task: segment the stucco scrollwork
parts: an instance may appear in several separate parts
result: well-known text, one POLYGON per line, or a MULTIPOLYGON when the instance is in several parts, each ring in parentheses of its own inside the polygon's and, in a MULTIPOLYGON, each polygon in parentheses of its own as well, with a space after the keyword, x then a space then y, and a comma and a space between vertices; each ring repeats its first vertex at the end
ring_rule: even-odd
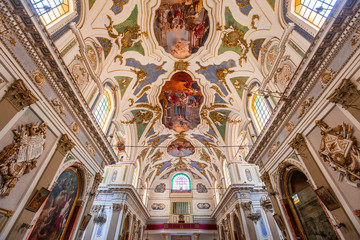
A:
POLYGON ((18 79, 10 86, 5 95, 4 98, 8 99, 9 102, 19 111, 23 109, 23 108, 32 104, 36 102, 38 100, 37 99, 27 87, 26 87, 21 79, 18 79))
POLYGON ((349 180, 352 182, 360 182, 360 148, 356 146, 357 140, 352 134, 353 130, 351 126, 345 123, 333 127, 328 126, 324 121, 318 120, 315 122, 317 127, 321 129, 322 138, 319 151, 318 151, 323 161, 330 165, 334 170, 339 172, 349 180))
POLYGON ((0 153, 0 196, 8 196, 17 183, 23 175, 28 173, 36 167, 37 160, 41 155, 45 147, 46 131, 47 123, 37 124, 31 124, 23 125, 17 130, 13 131, 15 135, 14 138, 13 143, 6 146, 0 153))

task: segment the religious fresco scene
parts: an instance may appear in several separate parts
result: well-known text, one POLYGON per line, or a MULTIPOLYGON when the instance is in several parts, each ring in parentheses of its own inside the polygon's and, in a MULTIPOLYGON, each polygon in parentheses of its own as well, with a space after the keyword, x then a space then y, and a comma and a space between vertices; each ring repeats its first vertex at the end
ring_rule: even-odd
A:
POLYGON ((189 57, 192 53, 196 53, 204 44, 207 39, 209 32, 209 19, 207 10, 203 6, 203 0, 162 0, 160 8, 156 12, 154 27, 155 34, 159 44, 161 46, 169 53, 176 58, 183 59, 189 57))
POLYGON ((77 197, 79 185, 78 181, 78 177, 76 173, 71 170, 67 170, 60 175, 56 182, 57 182, 53 188, 31 233, 28 239, 30 240, 43 239, 60 239, 66 227, 67 220, 71 213, 73 205, 77 197))
POLYGON ((183 138, 181 138, 174 141, 168 146, 167 150, 169 154, 175 157, 186 157, 191 155, 194 154, 195 150, 194 146, 187 140, 183 138))
POLYGON ((200 117, 199 113, 201 104, 203 100, 203 96, 201 92, 200 88, 197 82, 193 81, 190 75, 184 72, 178 72, 172 76, 171 80, 165 83, 162 89, 160 96, 160 101, 163 108, 163 117, 162 122, 167 128, 175 130, 177 132, 185 132, 196 127, 200 122, 200 117))

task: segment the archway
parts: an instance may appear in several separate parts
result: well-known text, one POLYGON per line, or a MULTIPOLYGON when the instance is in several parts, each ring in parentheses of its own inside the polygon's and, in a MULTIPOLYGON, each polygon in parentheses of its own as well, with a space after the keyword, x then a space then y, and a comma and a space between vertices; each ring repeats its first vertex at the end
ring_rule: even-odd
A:
POLYGON ((285 171, 284 182, 285 185, 284 188, 286 196, 289 202, 297 224, 303 235, 308 239, 337 239, 337 236, 332 226, 329 221, 325 212, 321 205, 315 192, 311 186, 308 182, 306 175, 294 167, 291 171, 285 171))

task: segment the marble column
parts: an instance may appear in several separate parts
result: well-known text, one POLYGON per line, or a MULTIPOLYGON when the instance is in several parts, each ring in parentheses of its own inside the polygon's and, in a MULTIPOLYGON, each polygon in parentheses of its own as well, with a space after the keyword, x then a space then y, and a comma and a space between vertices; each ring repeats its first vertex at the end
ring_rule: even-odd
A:
POLYGON ((120 219, 120 215, 122 215, 122 210, 123 206, 124 205, 120 204, 113 203, 112 209, 113 211, 112 217, 111 217, 109 229, 107 237, 109 239, 117 239, 115 238, 118 222, 120 219))
MULTIPOLYGON (((301 158, 306 168, 311 176, 317 187, 323 187, 326 189, 336 198, 336 195, 333 190, 331 185, 330 185, 325 177, 322 172, 316 161, 312 155, 302 134, 298 133, 294 139, 289 143, 290 147, 294 148, 301 158)), ((343 207, 341 203, 337 200, 339 202, 340 208, 330 211, 332 216, 339 222, 345 226, 338 229, 342 234, 345 239, 360 239, 360 236, 352 223, 352 222, 343 207)), ((332 225, 332 222, 329 218, 329 221, 332 225)))

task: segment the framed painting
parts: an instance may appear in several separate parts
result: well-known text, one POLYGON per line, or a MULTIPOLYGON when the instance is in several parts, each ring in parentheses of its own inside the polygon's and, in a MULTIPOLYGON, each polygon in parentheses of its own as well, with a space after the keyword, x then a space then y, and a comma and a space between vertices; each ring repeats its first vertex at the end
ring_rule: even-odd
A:
POLYGON ((30 201, 26 206, 25 209, 26 209, 33 212, 37 212, 38 210, 47 198, 49 196, 50 192, 50 191, 45 188, 42 187, 41 189, 36 192, 36 193, 30 201))
POLYGON ((84 215, 83 221, 82 221, 80 226, 80 230, 85 230, 92 217, 92 216, 93 215, 89 214, 85 216, 84 215))
POLYGON ((4 227, 12 215, 13 215, 14 211, 9 210, 2 208, 0 208, 0 233, 1 233, 4 227))
POLYGON ((317 195, 322 202, 326 207, 327 209, 331 211, 336 209, 340 207, 338 202, 337 201, 331 194, 327 189, 322 186, 322 187, 319 188, 315 190, 316 195, 317 195))

